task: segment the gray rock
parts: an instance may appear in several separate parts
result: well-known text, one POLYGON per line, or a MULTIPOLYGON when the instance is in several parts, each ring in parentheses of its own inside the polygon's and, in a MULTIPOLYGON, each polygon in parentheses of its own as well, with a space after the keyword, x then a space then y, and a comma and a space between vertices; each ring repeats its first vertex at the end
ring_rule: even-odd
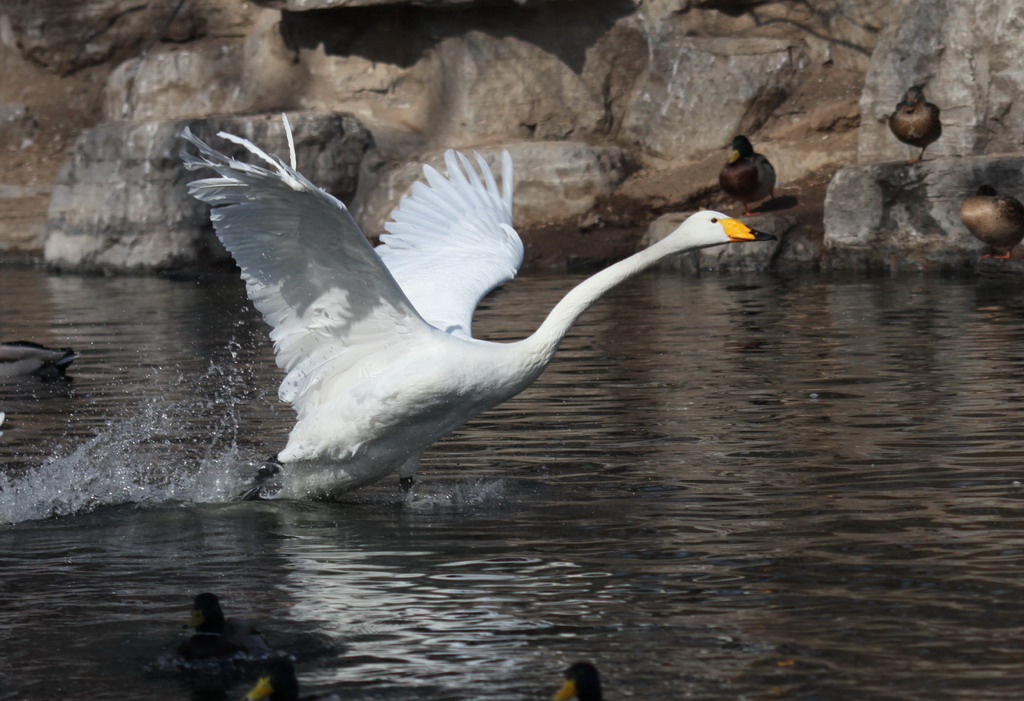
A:
MULTIPOLYGON (((659 263, 656 267, 663 270, 679 271, 688 275, 698 275, 704 272, 761 272, 773 269, 791 233, 797 225, 796 217, 786 214, 764 214, 751 217, 736 218, 761 231, 778 236, 778 241, 755 242, 712 247, 675 256, 659 263)), ((670 212, 653 221, 638 245, 641 250, 666 237, 695 212, 670 212)))
POLYGON ((1024 4, 993 0, 966 3, 959 0, 908 0, 901 19, 887 26, 873 55, 861 99, 862 119, 857 157, 861 162, 916 157, 914 148, 900 143, 890 133, 886 122, 906 89, 915 84, 924 84, 925 96, 942 109, 943 134, 939 140, 927 148, 926 157, 1019 151, 1024 124, 1024 107, 1018 97, 1024 92, 1024 45, 1019 39, 1024 20, 1024 4))
POLYGON ((901 161, 847 166, 836 173, 827 190, 824 215, 824 262, 827 267, 838 270, 920 271, 965 270, 972 268, 986 248, 966 230, 959 218, 959 207, 964 198, 974 194, 980 184, 989 183, 999 191, 1024 199, 1024 156, 977 156, 973 157, 932 159, 911 165, 901 161))
POLYGON ((217 45, 207 44, 198 48, 155 54, 123 62, 110 75, 104 95, 104 112, 107 119, 141 121, 166 120, 250 111, 239 87, 242 76, 242 45, 237 42, 217 45), (195 90, 196 85, 204 85, 204 90, 195 90))
MULTIPOLYGON (((7 0, 2 11, 8 16, 22 54, 25 58, 58 74, 65 75, 108 60, 126 57, 161 38, 155 34, 170 19, 176 3, 140 3, 135 0, 94 0, 70 2, 66 0, 7 0)), ((166 28, 164 33, 180 40, 196 36, 202 32, 206 24, 200 2, 184 4, 166 28)))
MULTIPOLYGON (((614 147, 592 147, 581 142, 514 142, 475 149, 500 173, 500 151, 508 148, 515 170, 514 225, 520 231, 560 225, 579 225, 595 207, 597 203, 609 197, 616 186, 625 179, 634 165, 626 152, 614 147)), ((353 206, 353 211, 368 236, 375 236, 382 232, 385 221, 414 182, 422 177, 422 163, 428 163, 444 171, 442 150, 422 159, 382 173, 374 180, 363 178, 360 183, 360 191, 353 206)))
POLYGON ((104 116, 110 120, 150 121, 213 116, 223 114, 252 114, 298 107, 307 72, 294 61, 291 53, 285 46, 279 29, 280 17, 276 12, 265 10, 256 14, 246 39, 231 38, 193 43, 170 50, 156 51, 124 61, 110 73, 104 93, 104 116))
POLYGON ((622 125, 622 137, 649 154, 663 158, 684 159, 724 147, 736 134, 755 131, 792 90, 804 62, 799 45, 789 41, 760 38, 696 38, 686 35, 684 26, 670 23, 662 26, 659 34, 650 37, 651 60, 647 72, 636 88, 622 125))
MULTIPOLYGON (((202 265, 230 259, 213 236, 206 207, 187 195, 185 183, 204 175, 185 171, 178 156, 184 147, 179 135, 186 125, 214 147, 240 156, 242 149, 214 136, 220 129, 248 138, 269 152, 287 155, 287 144, 279 116, 265 116, 153 122, 110 122, 84 133, 76 143, 73 157, 57 178, 48 214, 44 254, 47 264, 54 268, 93 271, 145 271, 179 266, 202 265)), ((359 164, 370 140, 366 130, 351 116, 333 113, 294 113, 289 117, 294 128, 297 159, 301 170, 316 183, 342 200, 350 200, 356 189, 359 164)))
POLYGON ((980 257, 976 262, 975 273, 983 283, 1001 286, 1006 285, 1019 286, 1024 285, 1024 260, 1011 258, 980 257))
POLYGON ((545 15, 542 7, 529 32, 506 30, 522 16, 504 7, 484 14, 414 12, 405 23, 390 23, 376 13, 366 26, 343 21, 348 14, 338 9, 312 21, 301 13, 290 15, 282 26, 308 77, 307 87, 299 91, 302 106, 322 110, 341 103, 364 121, 388 156, 402 157, 444 146, 472 146, 486 141, 588 139, 607 130, 607 111, 602 97, 581 75, 586 38, 597 33, 601 15, 587 12, 582 4, 562 4, 562 14, 545 15), (575 27, 571 35, 556 36, 562 24, 575 27))
POLYGON ((0 253, 5 261, 17 257, 29 257, 40 250, 45 236, 44 222, 51 192, 50 187, 0 183, 0 253))

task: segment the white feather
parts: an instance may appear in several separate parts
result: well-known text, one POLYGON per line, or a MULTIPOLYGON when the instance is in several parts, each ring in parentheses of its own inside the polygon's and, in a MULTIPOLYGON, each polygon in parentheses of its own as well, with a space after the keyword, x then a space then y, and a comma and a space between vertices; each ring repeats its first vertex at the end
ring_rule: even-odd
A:
POLYGON ((224 135, 270 166, 251 165, 217 152, 186 130, 183 137, 198 149, 198 155, 182 154, 187 169, 210 168, 220 176, 190 182, 189 193, 212 206, 211 217, 218 235, 239 264, 249 297, 270 325, 277 364, 287 372, 278 394, 295 407, 299 417, 279 458, 288 468, 280 496, 331 495, 398 471, 411 477, 424 448, 468 419, 523 390, 542 372, 575 319, 606 290, 669 254, 731 242, 765 237, 717 212, 698 212, 662 241, 598 273, 574 288, 558 303, 535 334, 517 343, 491 343, 471 338, 471 319, 477 304, 487 292, 515 275, 523 257, 523 244, 512 226, 513 175, 510 154, 503 152, 501 189, 483 158, 477 153, 475 168, 469 159, 452 151, 445 153, 446 176, 426 165, 423 170, 427 184, 416 183, 393 214, 379 247, 373 250, 342 202, 317 188, 293 168, 239 137, 224 135))

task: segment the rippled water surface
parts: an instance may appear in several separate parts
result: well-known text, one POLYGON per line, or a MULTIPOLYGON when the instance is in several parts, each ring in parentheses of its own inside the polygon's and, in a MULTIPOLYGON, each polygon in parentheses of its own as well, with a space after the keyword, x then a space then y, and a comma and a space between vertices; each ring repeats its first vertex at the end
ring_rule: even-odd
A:
MULTIPOLYGON (((580 658, 599 663, 609 699, 1002 699, 1019 697, 1024 686, 1024 448, 1024 294, 950 279, 827 281, 738 278, 687 280, 653 273, 617 289, 585 315, 539 383, 428 450, 415 494, 405 499, 391 481, 355 493, 342 503, 231 502, 249 466, 282 448, 293 414, 275 398, 279 380, 261 326, 234 275, 202 281, 55 276, 7 269, 0 272, 0 336, 79 349, 71 382, 0 384, 0 466, 0 649, 4 662, 0 699, 191 698, 204 688, 172 659, 195 592, 218 592, 228 613, 256 619, 272 645, 293 654, 306 693, 337 690, 347 699, 538 699, 550 697, 565 666, 580 658)), ((477 333, 495 340, 526 335, 575 278, 527 277, 492 296, 478 316, 477 333)), ((228 699, 241 697, 253 675, 244 669, 225 681, 228 699)))

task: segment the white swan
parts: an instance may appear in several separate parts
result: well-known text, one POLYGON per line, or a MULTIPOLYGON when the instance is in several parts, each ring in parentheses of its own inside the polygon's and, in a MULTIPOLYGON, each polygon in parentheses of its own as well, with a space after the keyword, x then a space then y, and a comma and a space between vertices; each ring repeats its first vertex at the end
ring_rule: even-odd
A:
POLYGON ((471 317, 481 297, 515 276, 523 257, 523 246, 512 225, 512 164, 508 152, 503 153, 501 190, 485 161, 477 154, 477 169, 461 153, 446 152, 447 178, 429 166, 422 168, 427 185, 419 181, 394 213, 376 250, 368 242, 343 203, 318 188, 295 170, 294 148, 290 166, 243 139, 223 132, 218 135, 242 146, 265 163, 265 167, 242 162, 212 149, 186 129, 182 136, 197 147, 199 155, 181 154, 187 169, 211 168, 220 176, 189 183, 189 194, 212 206, 211 217, 218 236, 239 264, 249 297, 271 327, 277 364, 288 373, 279 388, 280 399, 291 403, 299 417, 278 457, 283 466, 273 497, 328 497, 376 480, 398 469, 403 485, 409 485, 425 447, 478 414, 521 392, 541 374, 573 322, 604 292, 670 254, 734 242, 775 239, 723 214, 706 210, 692 215, 664 240, 597 273, 568 292, 531 337, 509 344, 471 338, 471 317))

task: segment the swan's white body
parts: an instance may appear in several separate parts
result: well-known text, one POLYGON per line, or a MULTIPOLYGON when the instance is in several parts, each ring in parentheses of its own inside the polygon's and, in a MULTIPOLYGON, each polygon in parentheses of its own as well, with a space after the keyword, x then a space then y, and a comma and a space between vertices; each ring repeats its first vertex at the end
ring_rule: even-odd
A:
POLYGON ((219 134, 261 158, 270 168, 244 163, 213 150, 186 130, 184 137, 199 149, 199 156, 183 155, 187 168, 211 168, 221 176, 190 183, 190 194, 214 206, 210 215, 219 237, 238 262, 251 300, 271 326, 277 364, 287 372, 278 394, 296 409, 299 418, 278 458, 284 465, 279 497, 329 496, 372 482, 394 471, 411 478, 426 447, 477 414, 517 394, 538 378, 576 318, 605 291, 669 254, 737 241, 772 238, 714 211, 695 214, 664 240, 594 275, 565 295, 534 335, 514 343, 485 342, 471 337, 471 317, 481 297, 515 275, 522 260, 522 243, 512 227, 512 163, 507 151, 503 155, 502 189, 479 154, 476 170, 462 154, 446 152, 447 177, 424 165, 426 184, 418 183, 393 214, 377 249, 372 248, 343 204, 308 181, 291 167, 236 136, 219 134))

